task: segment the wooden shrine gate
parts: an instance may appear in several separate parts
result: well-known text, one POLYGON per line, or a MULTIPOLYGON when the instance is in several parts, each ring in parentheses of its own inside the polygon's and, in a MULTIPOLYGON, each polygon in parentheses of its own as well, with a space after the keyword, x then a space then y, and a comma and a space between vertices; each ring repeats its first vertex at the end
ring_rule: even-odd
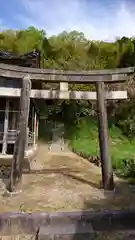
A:
MULTIPOLYGON (((127 75, 134 73, 134 67, 128 68, 109 70, 104 70, 84 71, 80 72, 59 70, 41 69, 22 67, 4 64, 0 64, 0 76, 8 82, 12 80, 13 81, 13 85, 9 87, 5 85, 0 87, 0 96, 8 96, 17 97, 21 96, 21 113, 20 120, 18 126, 18 131, 19 133, 16 142, 15 155, 15 161, 12 165, 12 176, 15 168, 17 177, 17 178, 21 178, 22 172, 22 163, 24 156, 25 145, 27 140, 26 136, 28 120, 30 98, 41 99, 84 99, 97 100, 98 111, 99 127, 99 138, 100 152, 102 169, 102 173, 103 189, 114 190, 113 175, 112 166, 110 156, 108 142, 108 134, 107 117, 105 99, 127 99, 127 91, 115 91, 105 92, 105 83, 121 83, 127 80, 127 75), (88 92, 72 91, 68 91, 68 83, 76 84, 83 83, 83 84, 87 83, 96 85, 96 92, 88 92), (43 82, 56 83, 60 83, 60 90, 42 90, 42 84, 38 85, 38 89, 32 87, 34 83, 41 83, 43 82), (22 79, 22 87, 21 92, 17 83, 22 79)), ((15 182, 12 179, 12 186, 15 182)))

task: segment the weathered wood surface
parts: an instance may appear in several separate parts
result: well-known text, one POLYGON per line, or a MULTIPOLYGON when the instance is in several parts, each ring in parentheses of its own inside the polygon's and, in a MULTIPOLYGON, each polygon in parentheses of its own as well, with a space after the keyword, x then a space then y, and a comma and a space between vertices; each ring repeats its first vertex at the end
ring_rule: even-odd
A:
POLYGON ((60 82, 60 91, 68 91, 68 83, 64 82, 60 82))
POLYGON ((84 239, 84 236, 97 232, 108 231, 112 231, 112 232, 116 231, 135 230, 135 210, 130 211, 116 211, 92 212, 88 211, 80 212, 82 211, 74 212, 68 212, 46 213, 45 212, 39 213, 8 213, 0 214, 0 234, 4 236, 5 235, 13 235, 22 233, 36 235, 37 230, 39 238, 45 236, 41 239, 74 239, 75 236, 79 236, 83 237, 78 239, 84 239))
POLYGON ((6 154, 7 148, 7 144, 8 132, 8 128, 9 114, 9 101, 10 100, 6 99, 6 104, 5 113, 4 128, 3 140, 2 144, 3 142, 2 147, 2 154, 6 154))
POLYGON ((100 82, 102 83, 97 83, 97 99, 98 117, 99 135, 100 154, 101 161, 102 177, 103 188, 109 190, 113 190, 114 188, 113 173, 111 159, 109 149, 109 142, 108 127, 107 112, 105 98, 105 92, 104 83, 100 82))
MULTIPOLYGON (((30 92, 30 98, 40 99, 81 99, 96 100, 97 98, 97 93, 95 92, 77 91, 69 91, 51 90, 38 90, 32 89, 30 92)), ((21 93, 21 89, 17 88, 12 88, 0 87, 0 96, 16 97, 20 97, 21 93)), ((110 99, 127 99, 127 91, 111 91, 105 93, 105 98, 109 100, 110 99)))
POLYGON ((69 82, 80 83, 80 82, 84 83, 89 82, 87 83, 101 82, 99 81, 110 82, 121 82, 126 80, 127 78, 127 74, 129 74, 134 73, 135 69, 135 67, 126 68, 118 69, 98 70, 86 71, 76 72, 78 71, 69 71, 50 69, 40 69, 23 67, 5 64, 0 63, 0 76, 10 78, 22 78, 26 76, 28 74, 30 74, 31 80, 38 80, 52 82, 69 82))
POLYGON ((18 125, 18 132, 14 148, 14 152, 13 157, 12 166, 10 178, 9 189, 11 191, 13 191, 14 187, 14 186, 16 183, 16 182, 21 180, 22 174, 23 163, 25 154, 26 141, 27 133, 28 119, 29 115, 30 99, 30 95, 31 83, 30 78, 28 75, 27 78, 25 77, 22 82, 21 96, 20 101, 20 113, 18 125))
MULTIPOLYGON (((7 139, 6 140, 7 144, 14 144, 16 139, 17 134, 17 130, 8 130, 7 133, 7 139)), ((33 142, 34 134, 33 133, 29 131, 28 138, 27 137, 27 142, 28 144, 32 144, 33 142)), ((3 143, 3 139, 0 139, 0 144, 2 144, 3 143)), ((3 154, 4 155, 5 155, 6 151, 5 151, 1 153, 3 154)), ((1 135, 4 135, 4 132, 2 132, 1 135)))
POLYGON ((133 73, 135 70, 135 66, 133 67, 122 68, 110 69, 97 70, 85 71, 78 71, 64 70, 46 69, 37 68, 23 67, 12 65, 11 65, 0 63, 0 69, 7 70, 14 70, 20 72, 27 72, 27 74, 30 73, 34 73, 53 74, 57 74, 74 75, 100 75, 117 74, 122 74, 133 73))

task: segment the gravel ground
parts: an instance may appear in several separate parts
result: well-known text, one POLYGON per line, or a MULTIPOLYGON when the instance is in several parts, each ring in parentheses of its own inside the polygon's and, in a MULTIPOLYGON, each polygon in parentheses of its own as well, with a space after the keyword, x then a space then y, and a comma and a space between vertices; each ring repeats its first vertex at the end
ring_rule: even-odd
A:
MULTIPOLYGON (((119 209, 132 209, 135 205, 135 192, 130 188, 126 182, 115 177, 116 189, 113 193, 103 193, 105 192, 99 188, 101 177, 100 169, 92 164, 73 153, 69 151, 52 153, 48 152, 47 145, 41 144, 37 154, 31 164, 31 170, 30 174, 23 174, 23 178, 21 188, 21 190, 11 195, 5 194, 5 185, 2 179, 0 181, 0 211, 5 212, 9 211, 18 212, 55 211, 69 211, 80 210, 82 211, 88 209, 92 211, 102 210, 119 209)), ((111 235, 106 236, 104 232, 104 235, 96 238, 99 239, 135 239, 135 234, 133 238, 133 233, 124 233, 121 235, 117 233, 117 236, 111 235)), ((19 239, 31 239, 29 238, 16 238, 19 239)))

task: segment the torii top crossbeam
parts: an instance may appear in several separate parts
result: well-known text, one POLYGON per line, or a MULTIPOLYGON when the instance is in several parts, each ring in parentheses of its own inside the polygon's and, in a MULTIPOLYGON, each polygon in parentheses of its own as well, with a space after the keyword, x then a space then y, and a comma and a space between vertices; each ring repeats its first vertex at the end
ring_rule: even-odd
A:
POLYGON ((0 75, 1 77, 12 78, 23 78, 29 75, 30 79, 33 80, 43 81, 50 82, 58 82, 79 83, 89 83, 104 82, 109 83, 118 82, 122 82, 126 80, 128 74, 131 74, 135 72, 135 67, 124 68, 116 69, 99 70, 85 71, 77 72, 79 71, 66 71, 62 70, 46 69, 23 67, 11 65, 0 63, 0 75))

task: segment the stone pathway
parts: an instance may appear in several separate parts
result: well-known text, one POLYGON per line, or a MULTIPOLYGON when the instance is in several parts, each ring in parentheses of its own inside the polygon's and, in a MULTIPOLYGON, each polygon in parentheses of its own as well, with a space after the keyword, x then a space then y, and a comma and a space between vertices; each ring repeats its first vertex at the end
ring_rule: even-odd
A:
POLYGON ((66 152, 69 151, 68 148, 67 143, 65 143, 64 138, 64 124, 58 123, 56 123, 55 126, 52 131, 53 131, 52 137, 52 141, 49 143, 48 147, 50 152, 57 152, 57 153, 62 151, 66 152))

